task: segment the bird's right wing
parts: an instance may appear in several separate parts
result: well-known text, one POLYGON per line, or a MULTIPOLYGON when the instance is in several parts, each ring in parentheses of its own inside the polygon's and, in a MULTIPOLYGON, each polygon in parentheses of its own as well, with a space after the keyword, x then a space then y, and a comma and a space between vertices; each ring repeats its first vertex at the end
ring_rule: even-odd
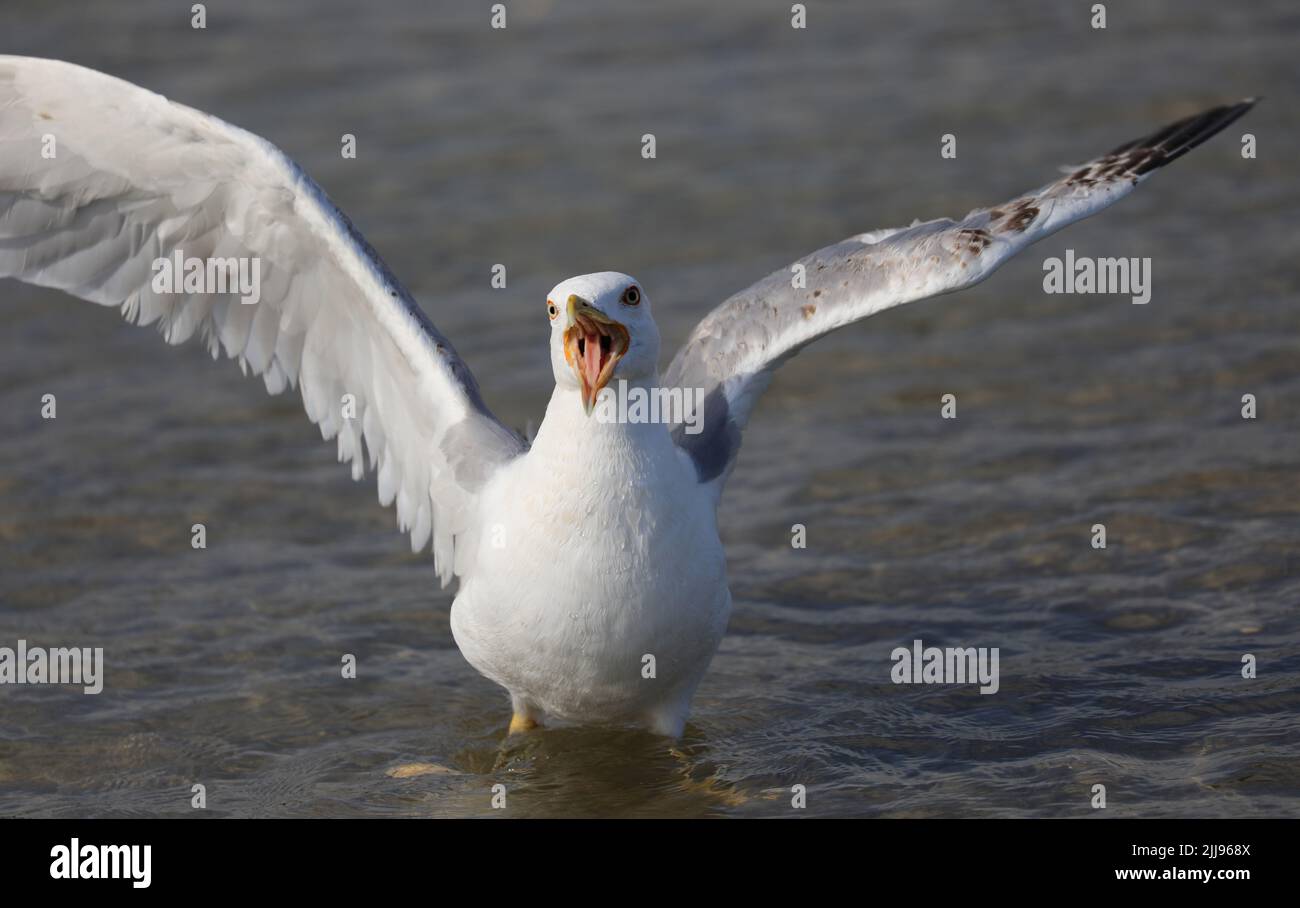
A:
POLYGON ((894 306, 960 290, 983 280, 1013 255, 1069 224, 1097 213, 1125 196, 1156 169, 1170 163, 1235 121, 1254 105, 1253 99, 1190 116, 1142 139, 1126 143, 1053 182, 1004 204, 973 211, 960 220, 943 219, 862 234, 808 255, 789 268, 777 271, 715 307, 696 327, 663 376, 664 387, 701 391, 705 402, 696 422, 674 426, 674 439, 693 461, 700 481, 718 494, 735 461, 742 433, 757 400, 779 365, 820 336, 894 306), (801 272, 806 277, 802 285, 794 278, 801 272))
POLYGON ((327 439, 336 437, 340 461, 351 461, 354 479, 364 474, 363 439, 384 505, 396 502, 398 521, 417 552, 431 540, 443 584, 460 571, 457 544, 470 527, 470 505, 477 489, 497 467, 525 450, 523 440, 491 416, 466 365, 352 225, 315 183, 278 149, 249 132, 105 74, 57 61, 0 55, 0 275, 59 289, 99 304, 120 307, 129 322, 154 325, 171 345, 200 334, 214 358, 222 351, 262 378, 271 394, 299 386, 307 414, 327 439), (243 302, 239 291, 224 293, 214 279, 237 274, 222 263, 244 261, 261 280, 255 303, 243 302), (206 283, 170 285, 159 262, 204 262, 206 283))

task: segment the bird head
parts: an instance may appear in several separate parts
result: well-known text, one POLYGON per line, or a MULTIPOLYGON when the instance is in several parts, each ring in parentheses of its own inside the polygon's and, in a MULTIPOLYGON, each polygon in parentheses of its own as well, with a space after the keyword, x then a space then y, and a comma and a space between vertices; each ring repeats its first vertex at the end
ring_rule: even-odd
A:
POLYGON ((650 303, 638 282, 630 276, 615 272, 601 272, 571 278, 557 285, 547 296, 547 313, 551 323, 551 361, 557 386, 575 388, 581 395, 584 407, 589 415, 600 391, 616 377, 630 381, 653 379, 657 372, 660 338, 650 310, 650 303))

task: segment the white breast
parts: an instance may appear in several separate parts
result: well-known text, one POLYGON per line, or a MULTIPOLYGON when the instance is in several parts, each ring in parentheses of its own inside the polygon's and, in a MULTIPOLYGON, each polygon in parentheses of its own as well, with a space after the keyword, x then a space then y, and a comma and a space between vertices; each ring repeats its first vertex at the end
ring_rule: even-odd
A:
POLYGON ((498 474, 484 491, 479 519, 482 533, 471 569, 452 608, 452 630, 462 653, 479 671, 506 687, 512 695, 547 715, 577 722, 640 722, 676 734, 693 693, 725 629, 730 606, 723 549, 717 535, 714 505, 662 425, 607 425, 584 413, 574 393, 557 390, 532 449, 498 474))

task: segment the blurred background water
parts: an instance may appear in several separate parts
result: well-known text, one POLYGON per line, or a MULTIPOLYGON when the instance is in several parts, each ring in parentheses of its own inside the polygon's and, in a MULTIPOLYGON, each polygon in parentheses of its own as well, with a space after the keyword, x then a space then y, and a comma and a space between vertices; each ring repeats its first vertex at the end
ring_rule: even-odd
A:
POLYGON ((411 555, 369 480, 353 485, 290 394, 273 400, 232 366, 124 326, 114 312, 6 280, 0 291, 0 644, 104 646, 105 692, 94 698, 64 687, 0 687, 0 815, 190 815, 190 785, 206 785, 209 815, 490 816, 491 785, 506 783, 510 816, 792 815, 789 787, 807 785, 809 814, 855 816, 1294 816, 1300 803, 1300 456, 1295 88, 1300 11, 1292 1, 1110 3, 1106 30, 1090 28, 1090 3, 810 3, 807 30, 792 30, 788 3, 510 1, 506 31, 489 29, 489 4, 302 2, 208 4, 207 30, 189 28, 189 5, 163 0, 93 4, 7 0, 0 14, 0 51, 61 58, 108 71, 262 134, 300 162, 349 214, 469 361, 497 414, 521 427, 540 418, 551 386, 543 294, 565 276, 610 268, 637 274, 654 300, 668 355, 712 304, 800 255, 854 233, 1004 201, 1077 162, 1202 107, 1260 93, 1267 99, 1245 120, 1157 177, 1121 205, 1042 243, 974 290, 885 313, 833 336, 784 367, 755 416, 720 513, 736 610, 679 748, 637 732, 559 728, 503 745, 508 701, 459 657, 447 624, 452 591, 438 589, 429 556, 411 555), (1042 260, 1070 248, 1080 255, 1151 257, 1155 294, 1146 307, 1119 296, 1045 296, 1042 260), (1001 690, 890 684, 890 651, 919 637, 927 644, 1000 647, 1001 690), (441 771, 397 779, 390 772, 408 763, 437 764, 441 771), (359 679, 340 679, 340 654, 358 654, 359 679), (938 419, 943 393, 958 395, 958 420, 938 419), (489 289, 491 265, 508 265, 508 290, 489 289), (192 523, 208 526, 208 549, 190 549, 192 523), (58 396, 58 420, 39 419, 44 393, 58 396), (1256 161, 1238 153, 1244 131, 1259 137, 1256 161), (357 135, 357 160, 340 158, 341 134, 357 135), (1095 783, 1107 785, 1108 809, 1089 809, 1095 783), (1257 396, 1259 419, 1240 418, 1244 393, 1257 396), (657 159, 640 158, 642 134, 657 135, 657 159), (957 136, 958 158, 939 157, 942 134, 957 136), (793 523, 808 527, 808 549, 790 547, 793 523), (1242 654, 1258 657, 1258 678, 1240 678, 1242 654), (1108 548, 1090 547, 1092 524, 1107 525, 1108 548))

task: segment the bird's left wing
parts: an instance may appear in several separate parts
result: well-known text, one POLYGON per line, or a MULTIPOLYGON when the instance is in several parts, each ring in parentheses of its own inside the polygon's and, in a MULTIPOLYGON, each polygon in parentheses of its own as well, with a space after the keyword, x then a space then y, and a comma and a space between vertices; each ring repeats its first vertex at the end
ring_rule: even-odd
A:
POLYGON ((113 77, 60 61, 0 56, 0 275, 59 289, 100 304, 120 307, 129 321, 154 325, 171 345, 199 334, 215 358, 222 351, 262 378, 271 394, 299 386, 307 414, 360 479, 368 452, 382 504, 396 503, 399 524, 417 552, 431 540, 442 582, 461 570, 473 496, 486 477, 525 448, 522 440, 491 416, 466 365, 343 214, 289 158, 258 136, 113 77), (242 261, 247 287, 234 288, 242 261))
POLYGON ((1017 252, 1067 225, 1096 213, 1128 194, 1139 182, 1229 125, 1253 106, 1254 98, 1188 117, 1144 138, 1123 145, 1035 191, 998 206, 975 210, 960 220, 944 219, 862 234, 815 252, 719 304, 694 330, 663 376, 662 386, 703 391, 703 413, 695 415, 693 435, 684 422, 674 427, 673 436, 694 462, 699 479, 719 494, 738 452, 742 432, 756 402, 778 366, 810 342, 838 328, 897 305, 963 289, 981 281, 1017 252))

